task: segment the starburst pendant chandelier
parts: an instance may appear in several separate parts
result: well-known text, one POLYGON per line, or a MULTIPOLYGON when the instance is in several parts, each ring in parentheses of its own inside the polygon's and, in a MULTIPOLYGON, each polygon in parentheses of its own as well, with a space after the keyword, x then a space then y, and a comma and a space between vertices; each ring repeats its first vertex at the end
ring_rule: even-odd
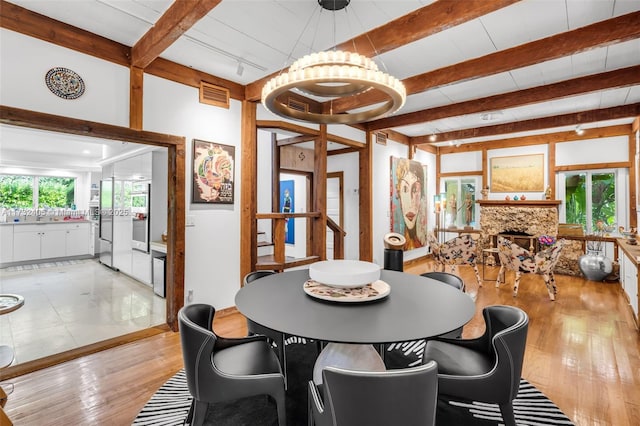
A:
MULTIPOLYGON (((325 51, 304 56, 293 63, 289 69, 268 81, 262 89, 262 103, 270 111, 283 117, 306 122, 325 124, 352 124, 377 119, 393 113, 400 109, 406 101, 406 91, 402 82, 386 73, 379 70, 375 62, 363 55, 345 51, 325 51), (353 112, 347 112, 333 113, 332 102, 338 99, 363 93, 372 89, 385 95, 385 101, 353 112), (291 107, 288 103, 288 96, 283 94, 290 91, 296 91, 302 94, 318 97, 329 103, 328 112, 312 112, 291 107)), ((317 0, 324 9, 335 11, 342 9, 348 5, 351 0, 317 0)))

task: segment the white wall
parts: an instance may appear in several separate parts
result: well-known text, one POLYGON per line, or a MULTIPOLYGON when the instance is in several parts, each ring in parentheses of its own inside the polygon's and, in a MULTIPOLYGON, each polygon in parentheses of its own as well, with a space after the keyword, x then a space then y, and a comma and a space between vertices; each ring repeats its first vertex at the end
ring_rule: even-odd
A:
POLYGON ((241 151, 240 147, 241 113, 241 103, 232 100, 229 110, 199 103, 199 93, 197 89, 145 74, 144 83, 144 130, 186 136, 186 206, 187 222, 193 222, 186 229, 185 266, 185 297, 193 290, 193 302, 208 303, 219 309, 235 305, 234 298, 242 280, 239 274, 240 242, 240 189, 241 151), (192 159, 193 139, 197 139, 235 146, 234 183, 234 204, 217 205, 191 204, 192 159))
POLYGON ((129 69, 100 59, 4 29, 0 29, 1 44, 0 55, 0 98, 3 105, 81 119, 122 126, 129 126, 129 69), (53 67, 69 68, 79 74, 85 83, 85 94, 74 100, 63 99, 50 92, 45 83, 45 74, 53 67))
POLYGON ((626 136, 619 136, 597 139, 592 139, 561 143, 556 144, 556 166, 579 164, 607 163, 618 162, 624 162, 629 160, 629 155, 628 144, 629 138, 626 136))

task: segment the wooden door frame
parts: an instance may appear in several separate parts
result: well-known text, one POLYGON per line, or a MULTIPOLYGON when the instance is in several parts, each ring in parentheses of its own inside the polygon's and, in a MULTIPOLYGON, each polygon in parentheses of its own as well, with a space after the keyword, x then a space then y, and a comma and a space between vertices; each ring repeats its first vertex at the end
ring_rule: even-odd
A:
MULTIPOLYGON (((178 312, 184 303, 185 235, 185 217, 186 213, 185 190, 185 138, 181 136, 137 130, 124 127, 78 119, 0 105, 0 123, 10 125, 60 133, 79 135, 87 137, 129 142, 167 148, 168 152, 167 226, 166 321, 172 331, 178 331, 178 312)), ((150 332, 124 336, 84 347, 60 355, 45 358, 7 368, 3 372, 4 377, 13 377, 51 365, 101 350, 149 335, 150 332)))

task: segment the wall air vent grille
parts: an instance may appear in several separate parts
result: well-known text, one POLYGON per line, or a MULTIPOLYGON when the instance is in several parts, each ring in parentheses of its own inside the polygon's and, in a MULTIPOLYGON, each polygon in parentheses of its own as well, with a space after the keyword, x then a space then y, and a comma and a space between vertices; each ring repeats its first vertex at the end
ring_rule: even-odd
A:
POLYGON ((199 94, 200 102, 201 103, 222 107, 228 109, 229 107, 229 95, 230 93, 228 89, 201 81, 199 94))
POLYGON ((387 134, 383 132, 377 132, 376 135, 376 141, 378 144, 385 145, 387 144, 387 134))
POLYGON ((309 106, 308 104, 295 99, 289 98, 288 99, 287 106, 292 109, 303 112, 308 112, 309 110, 309 106))

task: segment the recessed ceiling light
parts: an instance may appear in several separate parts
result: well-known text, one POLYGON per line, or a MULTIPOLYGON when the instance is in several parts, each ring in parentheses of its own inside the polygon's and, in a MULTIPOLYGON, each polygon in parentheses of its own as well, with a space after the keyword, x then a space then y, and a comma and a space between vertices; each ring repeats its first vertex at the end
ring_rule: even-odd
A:
POLYGON ((87 155, 91 153, 90 150, 86 149, 81 152, 86 155, 87 155))
POLYGON ((484 121, 490 121, 498 119, 499 117, 503 115, 502 111, 495 111, 491 112, 481 113, 480 118, 484 121))

